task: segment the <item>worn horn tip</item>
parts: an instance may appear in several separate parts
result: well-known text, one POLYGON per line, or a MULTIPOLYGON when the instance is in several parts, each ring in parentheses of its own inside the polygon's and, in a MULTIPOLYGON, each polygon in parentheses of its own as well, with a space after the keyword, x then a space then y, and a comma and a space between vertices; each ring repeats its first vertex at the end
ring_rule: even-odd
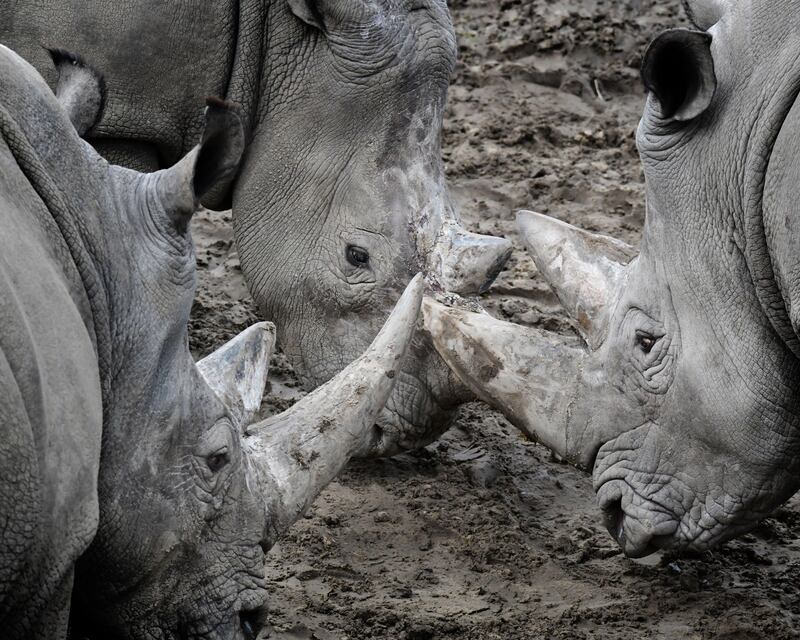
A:
POLYGON ((426 282, 423 274, 418 272, 412 279, 406 289, 401 299, 411 300, 418 313, 423 301, 423 296, 426 286, 426 282))
POLYGON ((528 210, 518 210, 516 218, 517 224, 520 229, 524 231, 536 226, 547 225, 569 227, 570 225, 548 215, 528 210))

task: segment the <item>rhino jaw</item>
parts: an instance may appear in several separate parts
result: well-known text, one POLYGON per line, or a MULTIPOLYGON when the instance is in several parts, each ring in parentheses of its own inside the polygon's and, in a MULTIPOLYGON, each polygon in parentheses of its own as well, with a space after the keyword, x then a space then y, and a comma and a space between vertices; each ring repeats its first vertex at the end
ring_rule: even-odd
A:
POLYGON ((416 328, 425 281, 418 274, 409 284, 383 328, 365 353, 331 380, 306 396, 285 412, 247 428, 244 441, 245 453, 267 507, 267 527, 265 538, 269 546, 307 509, 317 496, 369 439, 376 420, 392 392, 406 352, 416 328))

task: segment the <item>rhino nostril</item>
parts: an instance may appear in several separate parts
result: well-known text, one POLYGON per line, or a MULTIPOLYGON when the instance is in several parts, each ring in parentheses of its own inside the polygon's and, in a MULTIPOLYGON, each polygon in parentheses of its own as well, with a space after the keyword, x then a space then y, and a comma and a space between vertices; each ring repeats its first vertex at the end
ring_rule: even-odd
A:
POLYGON ((622 508, 621 497, 607 503, 602 507, 604 519, 604 524, 611 535, 621 546, 624 541, 624 526, 625 514, 622 508))
POLYGON ((256 610, 242 610, 239 614, 240 627, 244 636, 245 640, 256 640, 263 625, 263 612, 256 610))

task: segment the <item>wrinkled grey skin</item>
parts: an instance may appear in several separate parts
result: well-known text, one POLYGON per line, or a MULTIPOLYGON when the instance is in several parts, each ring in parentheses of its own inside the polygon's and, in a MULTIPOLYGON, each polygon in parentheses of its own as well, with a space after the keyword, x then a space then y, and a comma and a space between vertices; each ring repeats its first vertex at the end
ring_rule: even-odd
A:
POLYGON ((706 549, 749 529, 800 487, 800 297, 800 232, 797 227, 797 195, 800 182, 800 5, 796 2, 697 2, 687 3, 699 30, 666 32, 655 40, 644 59, 643 78, 650 92, 637 137, 647 183, 647 215, 640 255, 629 262, 619 244, 534 214, 520 213, 519 222, 534 260, 575 319, 589 349, 532 330, 495 327, 493 321, 431 306, 427 321, 446 357, 476 391, 505 411, 516 423, 572 460, 594 469, 594 483, 609 529, 629 556, 641 556, 660 548, 706 549), (510 346, 509 333, 525 343, 523 355, 510 346), (491 330, 504 334, 500 341, 488 336, 491 330), (531 365, 541 347, 544 358, 531 365))
MULTIPOLYGON (((233 188, 206 202, 217 206, 232 201, 237 242, 247 283, 264 316, 277 324, 280 343, 309 389, 328 380, 366 349, 411 277, 422 270, 432 288, 470 297, 488 288, 511 254, 508 241, 466 233, 448 195, 440 154, 441 119, 457 48, 445 0, 277 0, 206 2, 71 0, 68 7, 19 3, 0 8, 0 37, 39 62, 41 42, 81 51, 109 76, 109 97, 104 116, 89 138, 110 159, 142 170, 168 166, 191 146, 200 127, 196 114, 203 95, 221 95, 241 105, 248 131, 248 150, 233 188)), ((384 455, 427 444, 446 428, 453 409, 470 394, 454 379, 425 336, 418 335, 392 397, 363 455, 384 455)))
POLYGON ((97 107, 88 73, 73 73, 71 60, 62 61, 61 104, 34 69, 9 49, 0 46, 0 213, 3 225, 0 282, 4 323, 0 338, 0 423, 4 471, 0 486, 0 620, 5 638, 65 638, 72 592, 71 627, 76 636, 146 640, 248 640, 255 637, 265 596, 264 553, 368 439, 373 422, 386 402, 417 321, 423 286, 421 277, 415 278, 371 348, 334 379, 285 413, 258 424, 250 424, 261 400, 275 331, 268 324, 256 325, 195 366, 188 348, 188 320, 195 284, 194 254, 188 225, 203 193, 235 171, 245 142, 239 117, 226 103, 210 102, 201 144, 171 169, 147 175, 110 165, 79 137, 71 124, 93 122, 82 109, 97 107))
MULTIPOLYGON (((508 257, 508 242, 463 235, 448 194, 440 154, 440 134, 446 93, 457 50, 446 5, 442 0, 319 1, 314 15, 303 14, 304 1, 289 2, 305 21, 293 20, 288 5, 274 4, 277 15, 270 21, 269 42, 291 58, 309 60, 284 74, 270 73, 270 106, 253 141, 234 196, 235 228, 243 269, 254 296, 268 317, 275 320, 282 346, 311 388, 330 378, 368 343, 411 275, 424 270, 433 289, 471 295, 487 288, 508 257), (308 135, 307 124, 314 123, 315 135, 308 135)), ((448 414, 465 396, 424 335, 419 334, 395 391, 377 427, 369 454, 388 454, 426 444, 447 426, 448 414)))

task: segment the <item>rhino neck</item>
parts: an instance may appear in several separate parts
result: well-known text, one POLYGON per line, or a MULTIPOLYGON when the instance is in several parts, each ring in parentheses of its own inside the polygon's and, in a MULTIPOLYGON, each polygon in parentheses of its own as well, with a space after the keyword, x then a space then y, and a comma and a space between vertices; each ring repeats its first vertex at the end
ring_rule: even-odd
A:
MULTIPOLYGON (((111 326, 106 282, 98 256, 104 254, 98 233, 98 222, 101 218, 95 187, 98 167, 87 163, 87 154, 94 156, 88 145, 78 138, 68 121, 63 119, 54 126, 42 126, 39 120, 29 121, 27 114, 38 112, 59 119, 60 113, 47 110, 47 105, 28 106, 22 117, 12 116, 10 111, 0 104, 0 132, 21 171, 37 194, 46 213, 39 219, 43 232, 63 270, 73 285, 70 293, 83 318, 88 333, 96 351, 103 387, 103 402, 105 407, 108 387, 106 374, 111 358, 111 326), (45 142, 41 132, 49 133, 45 142)), ((28 95, 28 99, 41 98, 43 103, 53 96, 28 95)))
POLYGON ((262 104, 266 100, 270 79, 270 63, 268 55, 272 46, 269 41, 272 34, 266 33, 272 15, 279 10, 271 8, 273 4, 287 4, 273 0, 238 0, 238 20, 235 44, 236 51, 227 82, 226 99, 238 104, 245 128, 246 139, 249 140, 258 123, 262 104))
MULTIPOLYGON (((39 221, 45 237, 70 284, 70 294, 81 314, 96 355, 103 403, 104 425, 108 424, 115 388, 124 383, 121 373, 130 367, 128 345, 158 342, 137 340, 131 329, 136 327, 130 320, 142 314, 144 296, 135 283, 146 278, 142 270, 141 235, 136 228, 136 220, 147 207, 146 175, 109 165, 89 144, 78 138, 68 122, 42 127, 35 119, 13 118, 0 106, 0 135, 8 146, 17 164, 41 202, 39 221), (49 132, 50 136, 45 142, 36 131, 40 128, 49 132)), ((157 285, 146 283, 151 288, 157 285)))

